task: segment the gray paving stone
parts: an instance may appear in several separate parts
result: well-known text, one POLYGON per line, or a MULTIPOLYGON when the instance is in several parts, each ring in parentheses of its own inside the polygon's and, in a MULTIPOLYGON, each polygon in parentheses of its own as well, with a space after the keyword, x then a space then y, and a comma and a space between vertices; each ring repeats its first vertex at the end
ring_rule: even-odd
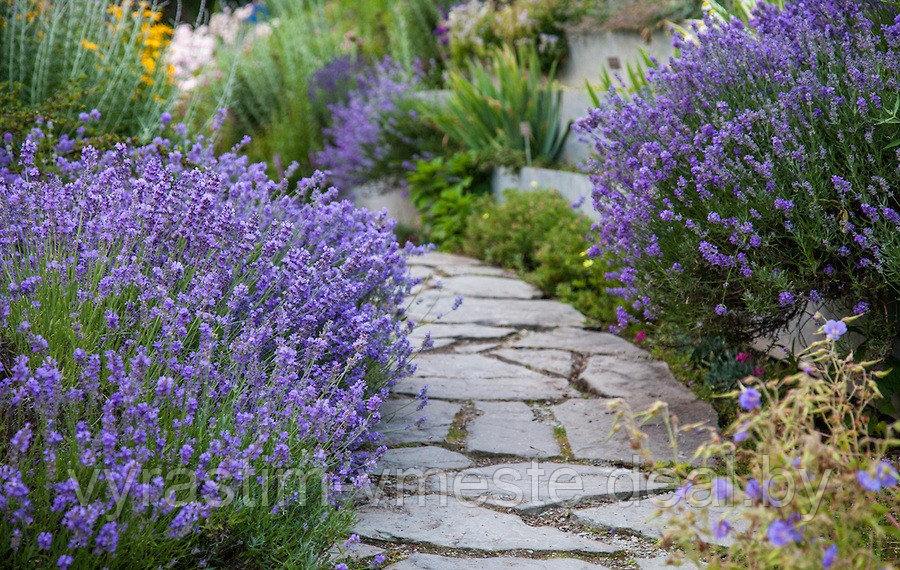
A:
POLYGON ((739 517, 739 511, 723 505, 712 505, 705 511, 694 506, 690 500, 682 499, 680 507, 673 507, 679 501, 674 498, 674 494, 670 493, 661 496, 618 502, 574 511, 573 516, 576 521, 587 526, 604 529, 627 530, 641 534, 651 538, 659 539, 669 527, 673 518, 682 507, 694 513, 699 525, 711 530, 720 520, 727 519, 733 528, 732 534, 721 540, 716 539, 711 533, 704 533, 703 540, 723 546, 734 544, 733 533, 745 531, 750 525, 739 517), (661 504, 667 506, 658 517, 653 516, 660 511, 661 504))
POLYGON ((528 376, 516 378, 505 377, 497 378, 481 378, 476 376, 464 378, 407 377, 401 380, 394 388, 394 393, 412 395, 418 394, 422 388, 427 386, 428 397, 451 400, 559 400, 571 396, 574 392, 565 379, 546 376, 528 376))
POLYGON ((500 345, 496 342, 489 342, 485 343, 473 343, 461 344, 453 348, 453 352, 463 354, 470 354, 489 351, 498 348, 500 345))
POLYGON ((423 446, 421 447, 409 447, 390 449, 386 451, 376 469, 376 473, 388 475, 395 474, 399 471, 420 470, 418 471, 461 469, 472 466, 472 461, 462 454, 436 446, 423 446))
POLYGON ((427 354, 417 357, 414 361, 416 368, 415 376, 427 378, 439 377, 444 378, 491 378, 542 379, 546 376, 521 366, 511 364, 480 354, 467 354, 442 353, 438 354, 427 354))
POLYGON ((419 266, 438 267, 444 265, 479 265, 483 264, 479 260, 459 255, 436 251, 433 251, 426 254, 417 256, 411 256, 407 259, 407 263, 411 266, 419 266))
POLYGON ((377 504, 364 506, 358 510, 358 522, 352 531, 366 539, 429 545, 449 548, 496 552, 525 549, 541 552, 565 552, 610 553, 624 549, 624 542, 611 538, 600 541, 564 532, 552 527, 537 527, 527 525, 516 515, 495 511, 442 495, 425 495, 384 500, 377 504))
POLYGON ((514 455, 522 457, 552 457, 560 454, 560 449, 554 435, 552 426, 535 420, 532 410, 526 404, 519 402, 475 402, 476 409, 483 414, 468 423, 467 450, 476 452, 514 455))
POLYGON ((589 358, 580 379, 588 390, 603 397, 624 399, 636 411, 649 408, 656 400, 664 401, 672 405, 691 402, 697 399, 691 391, 673 377, 666 363, 652 360, 626 360, 611 356, 594 356, 589 358))
POLYGON ((635 562, 638 566, 640 570, 670 570, 674 568, 680 568, 688 570, 695 570, 699 567, 691 562, 683 559, 678 567, 668 564, 668 556, 660 556, 652 558, 641 558, 635 559, 635 562))
POLYGON ((551 372, 563 376, 568 377, 571 371, 572 365, 572 353, 563 350, 547 349, 540 350, 536 349, 520 349, 506 348, 498 350, 492 352, 492 354, 531 368, 551 372))
POLYGON ((418 322, 438 322, 447 324, 462 323, 471 323, 494 326, 538 327, 577 326, 584 322, 584 316, 571 306, 553 300, 535 300, 509 299, 499 302, 495 299, 473 298, 466 299, 458 309, 452 310, 455 296, 428 292, 422 295, 413 303, 408 312, 410 318, 418 322))
MULTIPOLYGON (((628 434, 624 428, 611 437, 616 414, 608 409, 609 399, 574 399, 552 406, 553 414, 563 425, 574 456, 579 459, 601 460, 631 464, 644 462, 632 447, 628 434)), ((674 459, 667 430, 661 419, 654 419, 641 426, 648 438, 645 442, 656 461, 670 461, 674 459)), ((685 462, 691 461, 697 447, 707 440, 707 433, 683 432, 678 435, 678 460, 685 462)), ((698 401, 674 407, 672 411, 680 417, 681 425, 686 425, 708 412, 715 426, 715 413, 709 405, 698 401)))
POLYGON ((540 332, 529 332, 520 339, 510 345, 514 348, 534 348, 559 349, 588 354, 603 354, 636 358, 649 358, 648 353, 623 339, 612 334, 586 330, 581 328, 569 327, 561 327, 550 331, 540 332))
POLYGON ((349 545, 341 544, 332 546, 330 552, 332 559, 336 562, 342 559, 351 559, 356 561, 360 561, 387 552, 383 548, 363 543, 355 543, 349 545))
POLYGON ((535 299, 542 297, 541 292, 532 286, 518 279, 481 275, 459 275, 443 279, 441 290, 446 293, 462 295, 466 298, 475 297, 498 298, 535 299))
POLYGON ((421 256, 410 257, 407 262, 411 266, 426 266, 449 276, 460 275, 485 275, 490 276, 513 277, 509 272, 500 268, 486 265, 478 260, 462 256, 440 252, 434 252, 421 256))
POLYGON ((389 570, 506 570, 511 568, 521 570, 601 570, 606 567, 586 562, 575 558, 557 558, 539 559, 512 557, 475 558, 457 558, 421 553, 414 553, 406 559, 388 567, 389 570))
POLYGON ((591 500, 618 500, 634 498, 671 488, 670 484, 657 477, 650 478, 637 470, 550 462, 539 462, 535 460, 530 462, 510 463, 467 469, 458 472, 437 475, 429 479, 429 486, 431 490, 467 499, 476 499, 490 505, 512 509, 531 514, 537 514, 549 508, 563 506, 575 506, 591 500))
POLYGON ((456 340, 501 339, 515 333, 515 329, 510 328, 496 327, 464 323, 452 324, 428 323, 417 326, 409 336, 411 341, 416 340, 421 342, 429 331, 432 339, 439 339, 448 338, 456 340))
POLYGON ((421 411, 416 410, 419 400, 412 398, 404 398, 398 397, 390 399, 383 404, 381 412, 383 421, 376 427, 376 431, 383 434, 383 442, 388 446, 406 443, 440 442, 445 440, 453 421, 461 406, 455 403, 438 400, 430 400, 427 406, 421 411), (427 417, 425 421, 417 424, 417 420, 423 416, 427 417))

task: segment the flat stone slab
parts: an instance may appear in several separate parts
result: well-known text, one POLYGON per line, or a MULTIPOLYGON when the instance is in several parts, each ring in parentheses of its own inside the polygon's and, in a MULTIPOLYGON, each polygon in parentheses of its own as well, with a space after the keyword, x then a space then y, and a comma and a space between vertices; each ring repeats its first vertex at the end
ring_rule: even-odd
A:
MULTIPOLYGON (((551 407, 554 415, 563 425, 574 456, 579 459, 611 461, 628 464, 645 463, 637 450, 632 449, 629 435, 624 428, 610 438, 614 425, 616 414, 609 409, 608 405, 611 400, 601 399, 571 399, 551 407)), ((648 421, 641 428, 649 436, 644 442, 656 461, 672 461, 675 457, 671 449, 668 431, 660 418, 648 421)), ((707 433, 690 432, 678 433, 678 461, 690 463, 697 448, 708 439, 707 433)), ((715 427, 715 413, 707 403, 698 400, 672 410, 679 416, 682 426, 691 423, 691 412, 711 413, 711 425, 715 427)))
POLYGON ((414 375, 418 377, 432 378, 436 377, 445 378, 492 378, 541 379, 545 376, 521 366, 511 364, 480 354, 467 354, 442 353, 438 354, 426 354, 415 358, 416 371, 414 375))
POLYGON ((512 361, 530 368, 550 372, 567 378, 571 372, 572 364, 572 353, 563 350, 549 349, 540 350, 536 349, 522 349, 504 348, 490 353, 504 359, 512 361))
POLYGON ((500 347, 496 342, 486 342, 482 343, 477 343, 461 344, 453 348, 453 352, 463 354, 470 354, 475 353, 484 352, 500 347))
POLYGON ((347 545, 343 544, 333 546, 330 552, 332 558, 335 562, 344 559, 349 559, 359 561, 385 553, 385 549, 375 546, 363 543, 355 543, 347 545))
POLYGON ((409 308, 409 317, 418 322, 438 322, 446 324, 463 323, 472 323, 492 326, 541 327, 578 326, 584 322, 585 317, 571 306, 552 300, 536 300, 508 299, 501 301, 495 299, 467 298, 458 309, 452 310, 454 303, 454 296, 444 294, 428 293, 420 296, 409 308))
POLYGON ((510 508, 530 514, 537 514, 549 508, 564 506, 575 506, 591 500, 619 500, 636 498, 671 488, 670 484, 657 477, 650 478, 638 470, 573 464, 531 461, 532 462, 509 463, 469 469, 454 473, 437 475, 429 479, 429 486, 431 490, 504 508, 510 508))
POLYGON ((432 252, 427 254, 408 258, 407 262, 411 267, 418 266, 425 266, 450 276, 457 275, 480 275, 514 277, 510 273, 500 268, 486 265, 475 259, 448 253, 438 252, 432 252))
POLYGON ((539 559, 512 557, 475 558, 457 558, 421 553, 414 553, 406 559, 388 567, 389 570, 506 570, 510 569, 527 570, 601 570, 606 567, 586 562, 575 558, 557 558, 539 559))
POLYGON ((529 332, 520 339, 510 345, 514 348, 532 348, 559 349, 588 354, 600 354, 638 358, 649 358, 649 353, 621 338, 611 334, 593 331, 572 327, 562 327, 550 331, 542 332, 529 332))
POLYGON ((411 471, 420 471, 424 473, 430 470, 441 470, 462 469, 472 466, 472 461, 462 454, 436 446, 424 446, 420 447, 409 447, 390 449, 385 452, 376 469, 377 473, 383 475, 395 475, 400 476, 409 475, 411 471))
POLYGON ((586 389, 603 397, 624 399, 636 411, 641 411, 650 407, 655 401, 660 400, 672 405, 696 401, 697 397, 685 386, 676 380, 665 362, 650 360, 626 360, 610 356, 593 356, 588 359, 584 370, 580 377, 586 389))
POLYGON ((458 340, 501 339, 515 333, 516 329, 463 323, 453 324, 428 323, 416 327, 409 336, 410 340, 424 340, 426 333, 430 333, 432 339, 448 338, 458 340))
POLYGON ((461 406, 455 403, 438 400, 430 400, 427 406, 421 411, 416 410, 420 401, 413 398, 404 398, 399 397, 389 399, 383 404, 381 412, 383 421, 376 427, 376 431, 383 434, 383 443, 389 446, 406 443, 417 443, 440 442, 445 440, 453 421, 461 406), (424 415, 427 420, 423 422, 416 423, 424 415))
POLYGON ((495 511, 446 496, 433 494, 384 500, 378 504, 364 506, 358 510, 359 521, 351 531, 366 539, 429 545, 440 547, 495 552, 524 549, 542 552, 612 553, 623 549, 623 543, 612 538, 599 541, 564 532, 552 527, 536 527, 527 525, 516 515, 495 511))
POLYGON ((441 291, 445 293, 462 295, 466 298, 474 297, 497 298, 535 299, 542 296, 541 292, 527 283, 518 279, 481 275, 459 275, 443 279, 441 291))
MULTIPOLYGON (((670 521, 678 512, 674 509, 665 508, 660 516, 654 517, 662 505, 674 506, 678 502, 673 493, 660 496, 619 502, 575 511, 573 515, 574 519, 581 524, 595 528, 632 531, 656 539, 661 538, 670 525, 670 521)), ((749 528, 749 523, 738 516, 738 511, 725 506, 711 505, 706 512, 692 505, 690 500, 682 499, 681 504, 687 509, 693 512, 702 526, 711 530, 721 520, 726 518, 733 527, 732 533, 741 532, 749 528)), ((727 547, 735 542, 730 534, 722 540, 717 540, 710 532, 703 536, 705 541, 727 547)))
MULTIPOLYGON (((652 558, 639 558, 634 560, 640 570, 670 570, 675 567, 667 563, 668 557, 666 556, 659 556, 652 558)), ((696 570, 698 567, 693 563, 687 560, 682 560, 680 564, 677 568, 682 568, 688 570, 696 570)))
POLYGON ((530 407, 520 402, 486 402, 480 401, 475 403, 475 407, 482 414, 468 424, 467 450, 476 452, 514 455, 522 457, 551 457, 560 455, 560 449, 554 435, 552 426, 536 421, 530 407))
POLYGON ((413 395, 418 394, 421 389, 427 386, 427 393, 429 397, 451 400, 560 400, 572 395, 573 391, 565 379, 546 376, 533 377, 529 376, 520 378, 482 378, 478 377, 464 378, 454 378, 408 377, 401 380, 393 389, 394 393, 413 395))

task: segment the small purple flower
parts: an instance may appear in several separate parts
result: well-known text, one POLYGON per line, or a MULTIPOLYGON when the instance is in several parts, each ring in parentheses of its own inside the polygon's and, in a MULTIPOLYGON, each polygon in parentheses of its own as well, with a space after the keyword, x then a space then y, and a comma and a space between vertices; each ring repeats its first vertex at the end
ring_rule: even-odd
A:
POLYGON ((859 470, 857 473, 857 479, 860 486, 869 491, 876 492, 881 491, 882 486, 879 480, 863 470, 859 470))
POLYGON ((861 301, 854 306, 853 311, 854 315, 860 315, 864 314, 869 311, 870 306, 869 302, 861 301))
POLYGON ((117 330, 119 327, 119 318, 118 314, 111 310, 107 310, 105 313, 105 318, 107 323, 107 327, 111 330, 117 330))
POLYGON ((714 309, 715 313, 720 316, 724 316, 728 311, 727 307, 723 304, 718 304, 714 309))
POLYGON ((715 525, 714 530, 714 535, 717 540, 722 540, 726 538, 729 534, 732 529, 732 527, 728 521, 724 519, 722 519, 715 525))
POLYGON ((746 496, 750 499, 754 501, 759 500, 762 496, 762 490, 760 485, 758 481, 754 478, 750 478, 747 482, 746 486, 744 491, 746 496))
POLYGON ((57 565, 60 569, 64 570, 68 568, 74 562, 74 558, 71 555, 65 554, 61 555, 57 561, 57 565))
POLYGON ((847 331, 847 325, 842 321, 828 320, 824 326, 823 330, 829 340, 839 340, 847 331))
POLYGON ((798 542, 802 540, 802 535, 795 527, 793 521, 789 520, 778 519, 769 524, 767 531, 767 537, 772 544, 777 547, 783 547, 792 542, 798 542))
POLYGON ((168 112, 163 112, 160 117, 160 122, 162 126, 166 126, 171 122, 172 118, 171 114, 168 112))
POLYGON ((839 550, 837 544, 832 544, 824 551, 822 559, 822 564, 823 568, 829 568, 833 565, 836 560, 839 550))
POLYGON ((719 477, 712 480, 712 491, 715 498, 721 501, 726 501, 731 499, 733 494, 733 487, 730 481, 724 478, 719 477))
POLYGON ((779 304, 783 307, 789 306, 794 303, 795 299, 794 295, 791 292, 786 291, 779 293, 779 304))
POLYGON ((761 402, 761 395, 759 391, 753 388, 744 388, 741 393, 738 399, 739 405, 745 410, 752 410, 759 407, 761 402))
POLYGON ((882 488, 890 488, 897 484, 900 477, 896 468, 894 468, 892 464, 883 460, 876 469, 876 476, 882 488))
POLYGON ((38 547, 43 550, 49 550, 51 546, 52 542, 52 534, 49 532, 41 532, 37 538, 38 547))

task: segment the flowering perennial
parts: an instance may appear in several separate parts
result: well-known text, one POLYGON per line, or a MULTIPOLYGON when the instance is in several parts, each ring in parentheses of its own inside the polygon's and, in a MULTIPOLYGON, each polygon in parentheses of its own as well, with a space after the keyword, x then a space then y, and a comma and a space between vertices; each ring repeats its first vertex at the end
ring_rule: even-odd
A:
MULTIPOLYGON (((404 112, 414 119, 417 112, 413 109, 401 109, 400 102, 421 86, 423 76, 418 71, 411 73, 388 57, 376 64, 368 73, 357 79, 359 87, 350 93, 346 102, 338 102, 329 106, 332 116, 332 125, 323 130, 328 142, 325 147, 316 157, 316 164, 329 170, 330 178, 337 185, 343 187, 363 182, 378 165, 389 158, 391 148, 383 142, 389 130, 397 137, 401 137, 407 145, 415 146, 408 136, 396 129, 396 113, 404 112)), ((414 156, 411 161, 428 157, 414 156)), ((320 81, 325 82, 326 78, 320 76, 320 81)))
POLYGON ((335 189, 323 190, 321 173, 300 182, 295 197, 265 176, 265 168, 232 151, 217 158, 202 138, 179 145, 162 138, 143 148, 120 145, 104 154, 88 146, 81 153, 59 154, 54 173, 36 168, 33 141, 0 150, 0 291, 0 413, 4 418, 0 460, 0 536, 10 541, 0 547, 14 563, 101 566, 118 556, 136 556, 131 546, 142 539, 174 540, 195 534, 216 512, 247 507, 246 488, 272 489, 267 511, 277 513, 305 487, 279 479, 285 501, 276 503, 275 474, 289 469, 323 478, 332 497, 345 485, 364 485, 380 449, 374 428, 389 386, 409 370, 410 349, 400 303, 413 284, 386 214, 372 214, 335 199, 335 189))
POLYGON ((747 25, 735 18, 726 23, 708 15, 703 29, 695 28, 696 42, 675 39, 681 56, 649 73, 649 88, 630 98, 614 93, 580 122, 577 129, 593 142, 597 155, 593 206, 600 212, 598 252, 611 250, 624 258, 615 275, 631 308, 620 313, 622 324, 635 317, 652 318, 663 308, 667 318, 743 340, 782 327, 810 301, 836 303, 871 313, 872 329, 891 335, 896 329, 890 308, 900 289, 900 214, 898 148, 895 144, 900 82, 900 8, 883 1, 799 0, 787 3, 783 10, 762 1, 747 25))

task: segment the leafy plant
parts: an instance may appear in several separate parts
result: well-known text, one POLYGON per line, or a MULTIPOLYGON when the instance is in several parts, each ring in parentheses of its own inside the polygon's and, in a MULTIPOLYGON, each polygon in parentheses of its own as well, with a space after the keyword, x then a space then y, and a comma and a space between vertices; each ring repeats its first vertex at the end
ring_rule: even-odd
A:
POLYGON ((445 249, 453 249, 457 247, 463 235, 470 215, 480 198, 490 193, 490 179, 491 165, 474 152, 464 152, 445 157, 417 161, 416 168, 407 175, 408 188, 411 201, 422 214, 422 230, 426 238, 445 249))
POLYGON ((560 126, 561 94, 554 88, 552 68, 546 83, 542 76, 536 51, 532 48, 521 47, 516 51, 508 47, 493 51, 489 64, 484 66, 474 61, 468 65, 468 76, 460 72, 451 72, 448 79, 449 86, 452 92, 443 105, 433 117, 434 122, 452 139, 469 149, 479 151, 498 148, 514 149, 523 153, 527 162, 552 163, 559 154, 569 130, 560 126))
POLYGON ((165 52, 173 29, 161 20, 162 15, 156 3, 125 1, 121 3, 110 3, 105 0, 58 0, 51 2, 32 0, 11 0, 0 3, 0 75, 6 92, 16 96, 22 105, 38 106, 48 100, 62 97, 65 89, 80 94, 68 115, 73 116, 95 108, 104 110, 98 125, 106 132, 148 139, 160 130, 159 116, 172 108, 178 95, 165 62, 165 52))
POLYGON ((578 213, 557 193, 549 190, 538 189, 530 192, 506 191, 502 203, 485 203, 471 215, 461 247, 462 252, 517 271, 547 294, 573 305, 587 316, 598 322, 609 323, 615 320, 615 298, 605 290, 610 285, 604 277, 608 267, 606 261, 587 258, 586 251, 590 244, 591 221, 585 216, 578 213))
POLYGON ((472 60, 485 61, 490 59, 492 49, 504 46, 530 46, 536 49, 543 71, 551 70, 566 57, 568 50, 564 29, 567 24, 578 20, 590 3, 579 0, 513 0, 506 2, 495 2, 491 0, 471 0, 453 6, 437 31, 446 47, 451 66, 456 69, 464 69, 472 60))
MULTIPOLYGON (((870 364, 839 355, 834 342, 846 332, 849 319, 827 322, 819 332, 828 338, 812 344, 802 357, 802 370, 794 375, 763 381, 748 379, 735 396, 742 411, 724 439, 716 433, 697 452, 701 467, 677 466, 672 472, 682 485, 662 506, 661 515, 667 523, 662 545, 680 547, 691 560, 713 568, 877 568, 896 560, 900 538, 900 476, 895 453, 900 446, 897 432, 900 422, 887 426, 883 439, 867 434, 869 405, 879 399, 874 373, 869 370, 870 364), (727 547, 717 550, 710 547, 710 541, 731 540, 727 547)), ((620 413, 637 446, 641 448, 640 423, 660 414, 677 429, 666 405, 659 403, 638 415, 620 405, 620 413)), ((683 426, 681 430, 695 430, 696 426, 683 426)))

